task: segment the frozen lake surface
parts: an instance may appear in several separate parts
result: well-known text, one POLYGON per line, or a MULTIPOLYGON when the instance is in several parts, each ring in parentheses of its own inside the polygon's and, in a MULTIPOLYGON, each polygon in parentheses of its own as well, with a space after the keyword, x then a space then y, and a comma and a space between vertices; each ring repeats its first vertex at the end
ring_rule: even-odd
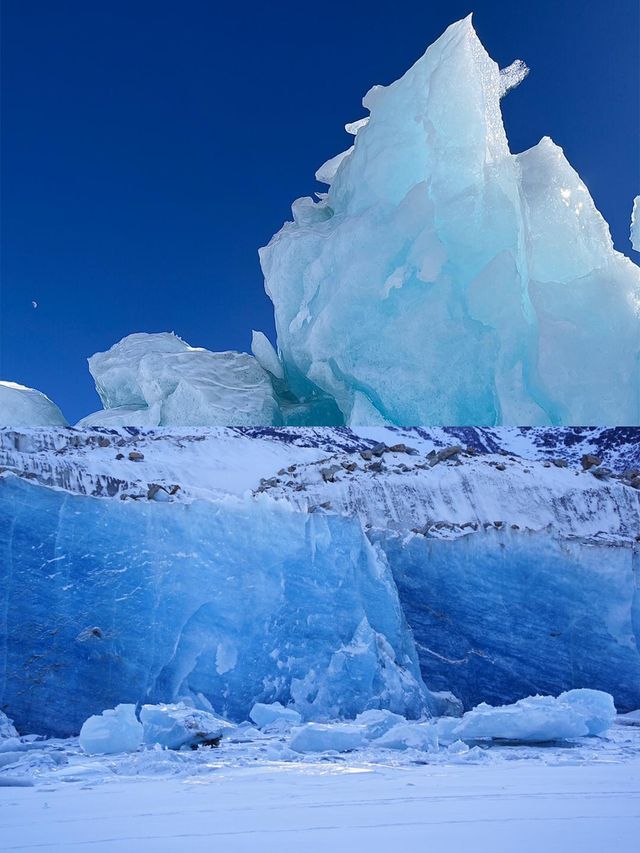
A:
POLYGON ((148 750, 121 756, 85 756, 74 739, 48 741, 16 756, 18 762, 0 769, 0 782, 20 779, 32 782, 33 786, 0 788, 0 834, 2 850, 91 851, 252 851, 258 849, 285 851, 376 851, 433 849, 487 851, 543 851, 550 853, 571 850, 625 853, 636 849, 640 830, 640 727, 615 725, 605 738, 580 739, 566 745, 474 747, 458 754, 452 749, 431 753, 368 749, 347 754, 297 755, 288 748, 286 735, 266 735, 246 727, 246 742, 224 742, 220 748, 183 752, 148 750))

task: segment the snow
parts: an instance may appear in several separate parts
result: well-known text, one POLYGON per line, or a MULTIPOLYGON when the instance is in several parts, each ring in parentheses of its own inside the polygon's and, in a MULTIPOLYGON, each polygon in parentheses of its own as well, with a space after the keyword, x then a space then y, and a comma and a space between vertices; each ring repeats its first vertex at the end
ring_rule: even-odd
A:
POLYGON ((83 724, 80 731, 79 742, 83 750, 89 754, 106 754, 123 753, 135 751, 142 743, 143 737, 143 726, 135 716, 135 704, 119 704, 113 709, 104 710, 100 715, 92 715, 83 724))
POLYGON ((291 725, 295 725, 300 723, 302 718, 299 712, 292 708, 286 708, 278 702, 268 704, 262 703, 255 703, 249 714, 250 718, 259 728, 263 729, 278 723, 285 723, 291 725))
POLYGON ((634 200, 631 219, 630 239, 634 250, 640 253, 640 196, 636 196, 634 200))
POLYGON ((130 755, 90 756, 83 753, 76 740, 21 741, 14 745, 13 761, 0 768, 0 785, 11 784, 0 799, 3 851, 34 848, 63 852, 80 845, 111 852, 151 847, 159 851, 222 849, 247 853, 258 848, 325 853, 326 849, 384 851, 394 848, 417 850, 426 843, 450 850, 472 849, 484 853, 538 852, 561 853, 569 849, 600 853, 614 845, 622 851, 634 849, 640 827, 637 796, 640 779, 640 727, 613 726, 606 737, 579 738, 569 743, 540 746, 485 743, 464 749, 459 743, 437 751, 381 749, 371 744, 347 753, 296 753, 288 747, 289 733, 265 734, 243 727, 218 747, 183 751, 144 749, 130 755))
POLYGON ((213 424, 250 425, 265 423, 279 423, 278 409, 269 375, 255 358, 244 353, 231 352, 213 353, 201 348, 193 348, 171 333, 150 334, 138 333, 126 337, 106 352, 93 355, 89 360, 89 367, 105 410, 86 417, 78 424, 83 426, 110 425, 180 426, 186 424, 193 426, 213 424))
POLYGON ((0 381, 0 427, 28 427, 51 426, 66 426, 66 421, 60 409, 47 397, 41 392, 14 382, 0 381))
POLYGON ((329 160, 315 176, 330 185, 326 198, 297 200, 293 206, 294 222, 287 222, 260 253, 266 289, 274 305, 279 351, 291 393, 306 400, 320 393, 334 399, 347 425, 389 423, 401 425, 639 423, 640 270, 614 250, 608 228, 587 189, 558 146, 546 136, 527 152, 511 154, 500 111, 500 98, 524 79, 528 68, 519 60, 501 72, 480 43, 469 17, 452 25, 400 79, 388 86, 375 86, 363 99, 370 116, 346 127, 356 137, 352 148, 329 160))

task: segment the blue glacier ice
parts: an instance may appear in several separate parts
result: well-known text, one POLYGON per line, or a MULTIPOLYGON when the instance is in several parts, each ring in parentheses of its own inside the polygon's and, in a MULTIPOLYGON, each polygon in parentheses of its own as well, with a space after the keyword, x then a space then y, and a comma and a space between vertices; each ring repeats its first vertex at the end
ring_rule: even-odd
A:
POLYGON ((251 710, 249 715, 251 720, 260 728, 265 728, 275 724, 283 723, 287 725, 299 724, 302 719, 300 713, 292 708, 286 708, 279 702, 272 703, 256 703, 251 710))
POLYGON ((399 604, 396 588, 386 563, 369 544, 356 520, 327 515, 295 512, 270 500, 197 501, 187 504, 124 501, 94 498, 41 487, 11 476, 0 479, 0 702, 20 730, 63 735, 77 733, 86 717, 121 703, 203 701, 227 719, 244 720, 256 702, 282 701, 310 720, 353 715, 380 706, 413 717, 429 711, 430 700, 420 675, 414 644, 399 604))
POLYGON ((636 196, 634 199, 631 221, 630 240, 635 251, 640 252, 640 196, 636 196))
MULTIPOLYGON (((0 705, 23 732, 76 733, 85 718, 122 703, 184 708, 184 718, 211 712, 236 722, 252 718, 261 725, 351 718, 364 711, 367 732, 384 728, 390 714, 457 713, 486 701, 496 706, 534 695, 588 688, 609 692, 621 712, 640 707, 640 515, 639 430, 551 430, 299 429, 158 431, 49 429, 0 431, 0 705), (478 450, 450 446, 464 437, 478 444, 478 450)), ((410 743, 412 732, 397 731, 397 743, 410 743)))
POLYGON ((610 728, 616 718, 616 709, 611 696, 605 692, 589 689, 577 689, 554 696, 537 695, 524 698, 513 704, 495 707, 483 703, 469 711, 460 720, 443 718, 436 725, 443 740, 451 742, 457 739, 464 741, 484 739, 496 739, 526 742, 539 742, 581 737, 602 735, 610 728))
POLYGON ((224 735, 231 733, 236 727, 208 711, 190 707, 183 702, 175 704, 142 705, 139 716, 143 729, 143 742, 149 746, 157 745, 169 749, 193 748, 201 744, 208 745, 216 745, 224 735))
POLYGON ((450 539, 382 534, 381 540, 397 584, 402 605, 413 632, 425 681, 434 690, 451 690, 469 709, 481 702, 500 705, 537 693, 556 694, 571 688, 593 688, 613 694, 620 711, 640 707, 640 590, 637 579, 640 568, 640 550, 631 541, 617 545, 574 537, 557 539, 552 531, 528 532, 513 530, 506 528, 450 539))
MULTIPOLYGON (((96 353, 88 361, 104 409, 82 419, 79 426, 108 425, 166 426, 223 424, 228 425, 279 424, 281 420, 269 374, 253 356, 236 352, 213 353, 205 349, 192 347, 172 333, 149 334, 139 333, 128 336, 103 353, 96 353)), ((261 351, 264 358, 264 342, 261 351)))
POLYGON ((58 406, 40 391, 10 381, 0 381, 0 427, 41 426, 66 426, 66 421, 58 406))
POLYGON ((587 189, 558 146, 548 136, 522 154, 511 154, 502 120, 500 99, 527 74, 523 62, 501 72, 479 41, 469 17, 452 25, 397 82, 372 88, 363 100, 368 116, 346 127, 356 137, 351 147, 319 168, 316 178, 330 186, 317 201, 305 197, 293 203, 293 217, 260 253, 267 291, 274 305, 279 351, 291 392, 304 398, 322 393, 335 400, 346 423, 353 425, 640 424, 640 269, 614 249, 608 228, 587 189))

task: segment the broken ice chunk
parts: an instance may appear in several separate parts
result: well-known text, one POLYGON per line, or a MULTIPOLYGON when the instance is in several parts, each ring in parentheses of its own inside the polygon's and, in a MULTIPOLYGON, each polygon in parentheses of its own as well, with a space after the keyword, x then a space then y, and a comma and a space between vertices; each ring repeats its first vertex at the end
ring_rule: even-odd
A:
POLYGON ((87 754, 112 754, 136 751, 142 743, 143 737, 143 727, 136 717, 134 704, 118 704, 115 709, 107 709, 99 715, 90 716, 83 724, 80 733, 80 745, 87 754))

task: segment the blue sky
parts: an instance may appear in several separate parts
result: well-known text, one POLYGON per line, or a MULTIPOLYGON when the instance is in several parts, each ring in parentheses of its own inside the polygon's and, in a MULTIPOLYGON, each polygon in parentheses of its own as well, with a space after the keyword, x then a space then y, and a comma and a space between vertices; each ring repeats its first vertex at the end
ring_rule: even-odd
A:
POLYGON ((500 66, 522 57, 533 70, 524 84, 504 101, 505 123, 513 152, 523 150, 548 134, 562 146, 609 222, 617 248, 629 255, 628 231, 632 198, 640 191, 638 71, 640 14, 638 0, 540 0, 536 2, 363 2, 359 0, 221 4, 203 0, 3 0, 2 9, 2 249, 0 377, 40 388, 59 404, 71 422, 100 406, 85 360, 130 332, 174 330, 189 342, 216 350, 249 348, 252 327, 274 337, 271 305, 265 294, 256 252, 290 215, 291 201, 321 188, 313 179, 316 167, 350 143, 342 125, 363 115, 361 99, 371 85, 395 80, 449 24, 474 10, 475 28, 500 66))

